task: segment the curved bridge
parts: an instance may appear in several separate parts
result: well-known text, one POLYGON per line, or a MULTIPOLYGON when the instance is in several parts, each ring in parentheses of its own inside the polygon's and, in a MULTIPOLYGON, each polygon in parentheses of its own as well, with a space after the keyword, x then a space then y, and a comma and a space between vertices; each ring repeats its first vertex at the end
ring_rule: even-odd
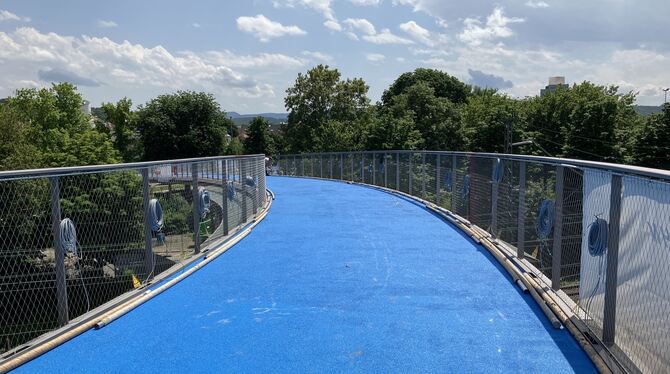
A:
POLYGON ((414 202, 370 188, 320 180, 271 177, 267 183, 277 196, 269 214, 246 238, 217 259, 173 287, 100 330, 91 330, 20 367, 17 372, 189 372, 592 372, 596 369, 571 335, 565 329, 554 329, 531 297, 520 292, 496 260, 488 252, 445 221, 414 202))

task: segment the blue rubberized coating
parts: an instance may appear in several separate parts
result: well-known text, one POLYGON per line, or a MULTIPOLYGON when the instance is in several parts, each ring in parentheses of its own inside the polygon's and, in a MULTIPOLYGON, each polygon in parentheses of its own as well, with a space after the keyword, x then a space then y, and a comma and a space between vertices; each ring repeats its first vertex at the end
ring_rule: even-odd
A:
POLYGON ((244 240, 195 274, 101 330, 89 331, 19 368, 18 372, 335 372, 596 372, 591 362, 566 330, 554 330, 530 296, 522 294, 488 252, 424 208, 406 200, 373 189, 336 182, 274 177, 267 181, 277 196, 269 215, 244 240))

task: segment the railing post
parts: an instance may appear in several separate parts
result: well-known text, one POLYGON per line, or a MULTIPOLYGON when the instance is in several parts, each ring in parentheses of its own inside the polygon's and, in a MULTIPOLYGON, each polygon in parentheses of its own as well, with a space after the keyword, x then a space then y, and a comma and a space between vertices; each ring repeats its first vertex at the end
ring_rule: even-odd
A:
POLYGON ((492 188, 491 211, 491 222, 490 233, 493 238, 497 238, 498 218, 497 216, 499 187, 499 182, 496 178, 495 171, 497 161, 496 157, 492 159, 493 165, 491 176, 492 183, 491 188, 492 188))
POLYGON ((387 163, 388 159, 388 153, 384 153, 383 157, 383 163, 382 163, 384 170, 384 187, 387 188, 388 188, 388 175, 387 171, 388 167, 387 163))
POLYGON ((329 155, 329 170, 330 178, 328 179, 333 179, 333 155, 329 155))
POLYGON ((154 267, 154 259, 152 247, 152 223, 150 219, 151 215, 150 206, 149 202, 150 198, 149 172, 148 168, 141 169, 141 173, 143 180, 143 196, 144 218, 145 251, 145 258, 144 260, 145 264, 146 278, 149 279, 152 275, 154 267))
POLYGON ((343 167, 344 160, 343 155, 341 152, 340 157, 340 180, 344 180, 344 176, 343 174, 344 166, 343 167))
POLYGON ((422 163, 421 167, 422 187, 422 198, 426 199, 426 186, 427 182, 426 163, 426 153, 422 151, 422 163))
POLYGON ((310 155, 311 172, 310 177, 314 177, 315 176, 314 163, 315 157, 314 155, 310 155))
POLYGON ((556 166, 556 197, 554 205, 554 232, 553 239, 552 262, 552 288, 556 290, 560 289, 561 264, 562 237, 563 215, 564 170, 563 165, 556 166))
POLYGON ((455 204, 456 199, 455 201, 456 192, 455 194, 456 181, 457 157, 456 155, 452 155, 452 161, 451 168, 452 172, 451 177, 451 211, 455 213, 456 213, 455 204))
MULTIPOLYGON (((250 176, 254 181, 253 187, 249 186, 243 187, 251 191, 250 196, 252 203, 252 213, 254 217, 258 211, 258 193, 260 180, 260 176, 256 174, 259 172, 256 163, 255 165, 256 160, 253 158, 249 158, 249 163, 253 162, 254 164, 250 165, 250 176)), ((246 175, 245 177, 245 183, 246 181, 246 175)))
POLYGON ((365 169, 366 155, 365 153, 361 153, 361 183, 365 183, 365 169))
POLYGON ((603 342, 609 346, 613 345, 615 341, 616 325, 616 314, 617 292, 619 236, 620 230, 620 222, 622 193, 622 179, 621 175, 612 175, 611 186, 609 223, 608 227, 607 256, 605 283, 604 309, 603 316, 603 342))
POLYGON ((521 259, 525 258, 525 227, 526 205, 525 201, 526 189, 526 161, 519 161, 519 193, 517 227, 517 257, 521 259))
POLYGON ((305 158, 302 154, 300 157, 301 163, 301 175, 299 176, 306 176, 305 171, 305 166, 304 162, 305 158))
POLYGON ((351 168, 350 181, 352 181, 353 183, 354 177, 354 160, 353 153, 352 153, 348 156, 352 157, 350 159, 351 168))
POLYGON ((58 177, 49 177, 50 185, 51 213, 52 226, 52 230, 54 242, 56 286, 57 303, 58 323, 61 326, 66 325, 69 320, 68 300, 65 265, 64 259, 65 255, 65 251, 60 242, 60 223, 61 219, 60 202, 60 189, 58 177))
POLYGON ((323 178, 323 155, 319 155, 320 169, 320 178, 323 178))
POLYGON ((227 166, 228 160, 223 158, 222 163, 222 192, 223 197, 222 201, 223 229, 223 235, 226 236, 229 234, 229 223, 228 200, 228 179, 227 174, 228 168, 227 166))
POLYGON ((198 188, 198 164, 194 162, 191 164, 192 178, 192 185, 193 207, 193 216, 194 238, 194 252, 199 254, 200 250, 200 219, 201 215, 200 208, 200 198, 198 188))
MULTIPOLYGON (((241 195, 241 199, 242 221, 243 223, 247 221, 247 200, 245 195, 246 189, 246 166, 243 159, 238 160, 239 164, 240 176, 240 182, 239 180, 241 191, 242 191, 241 195)), ((313 162, 312 165, 313 168, 313 162)))
POLYGON ((401 191, 400 184, 400 152, 397 152, 396 155, 396 189, 397 191, 401 191))
POLYGON ((413 162, 413 152, 409 152, 409 156, 408 171, 409 169, 408 176, 408 195, 412 195, 413 175, 412 160, 413 162))
POLYGON ((440 203, 441 193, 440 188, 441 180, 441 154, 438 153, 436 157, 436 189, 435 202, 439 207, 440 203))
POLYGON ((373 152, 372 157, 373 155, 371 172, 372 174, 372 184, 375 185, 376 185, 376 159, 377 154, 373 152))

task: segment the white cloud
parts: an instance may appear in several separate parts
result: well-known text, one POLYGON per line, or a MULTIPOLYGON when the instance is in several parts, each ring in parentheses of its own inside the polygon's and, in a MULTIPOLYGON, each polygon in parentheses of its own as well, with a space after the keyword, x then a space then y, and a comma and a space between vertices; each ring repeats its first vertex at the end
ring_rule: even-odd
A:
POLYGON ((200 24, 196 22, 194 22, 193 24, 192 22, 192 27, 197 28, 201 28, 201 24, 200 24))
POLYGON ((332 63, 334 58, 330 55, 321 52, 315 51, 304 51, 303 50, 302 55, 310 58, 328 63, 332 63))
POLYGON ((403 5, 412 7, 415 12, 421 11, 425 11, 426 9, 424 5, 421 0, 393 0, 392 3, 395 6, 401 6, 403 5))
POLYGON ((256 37, 262 42, 268 42, 269 40, 287 35, 303 35, 307 34, 305 31, 294 25, 289 26, 285 26, 278 22, 272 21, 260 13, 259 15, 252 17, 245 16, 237 18, 237 26, 239 30, 253 34, 256 37))
POLYGON ((273 3, 274 7, 294 7, 297 5, 313 10, 321 14, 325 18, 324 25, 327 28, 334 31, 341 31, 341 27, 337 19, 331 6, 332 0, 282 0, 284 1, 276 0, 273 3))
POLYGON ((16 21, 29 22, 32 20, 28 17, 22 17, 15 14, 9 11, 5 10, 0 10, 0 21, 16 21))
POLYGON ((366 19, 356 19, 348 18, 342 22, 349 26, 352 30, 356 30, 361 32, 367 35, 376 35, 376 30, 373 24, 366 19))
POLYGON ((231 68, 237 66, 266 66, 271 62, 277 66, 286 65, 292 58, 275 55, 238 56, 229 60, 225 58, 215 59, 216 53, 201 55, 190 53, 175 55, 161 46, 149 47, 128 42, 117 43, 107 38, 62 36, 55 33, 42 33, 33 28, 23 27, 11 33, 0 32, 0 58, 3 62, 3 73, 0 77, 0 85, 6 89, 0 96, 11 94, 11 90, 22 87, 20 81, 35 81, 40 70, 44 79, 55 74, 43 74, 57 72, 61 77, 75 71, 78 79, 89 79, 107 87, 125 87, 124 91, 144 90, 153 87, 159 92, 187 89, 202 90, 230 97, 274 97, 272 85, 259 82, 255 79, 231 68))
POLYGON ((508 26, 510 24, 524 22, 524 18, 509 18, 504 15, 504 11, 502 7, 496 6, 491 14, 487 18, 485 26, 479 19, 473 18, 467 18, 463 21, 465 26, 464 30, 459 35, 460 40, 471 45, 479 45, 483 42, 499 38, 506 38, 515 34, 508 26))
POLYGON ((327 28, 334 31, 341 31, 342 29, 341 25, 336 21, 334 20, 327 20, 323 23, 326 28, 327 28))
POLYGON ((546 8, 550 6, 549 4, 543 1, 539 0, 530 0, 526 2, 525 5, 532 8, 546 8))
POLYGON ((298 68, 304 67, 308 62, 304 59, 277 53, 262 53, 254 55, 240 55, 227 50, 222 51, 209 51, 204 53, 196 54, 192 52, 186 52, 182 55, 192 55, 200 57, 209 63, 220 65, 224 65, 231 68, 247 69, 270 68, 282 70, 298 68))
POLYGON ((445 29, 449 27, 448 22, 440 18, 437 18, 435 22, 438 26, 445 29))
POLYGON ((381 2, 381 0, 348 0, 355 5, 360 6, 376 6, 380 4, 381 2))
POLYGON ((386 56, 382 54, 375 53, 371 53, 366 55, 366 59, 371 62, 381 62, 385 60, 386 58, 386 56))
POLYGON ((118 27, 118 24, 115 22, 111 20, 98 20, 97 25, 102 28, 113 28, 118 27))
POLYGON ((435 44, 435 40, 431 36, 431 32, 424 28, 420 26, 414 21, 410 21, 405 23, 400 24, 400 29, 409 35, 413 39, 424 44, 431 46, 435 44))
POLYGON ((358 36, 354 33, 350 31, 348 32, 345 33, 345 34, 348 38, 352 40, 357 41, 359 40, 358 36))
POLYGON ((388 29, 382 29, 381 32, 374 35, 366 35, 362 36, 363 39, 369 42, 376 44, 414 44, 411 40, 398 36, 394 34, 388 29))

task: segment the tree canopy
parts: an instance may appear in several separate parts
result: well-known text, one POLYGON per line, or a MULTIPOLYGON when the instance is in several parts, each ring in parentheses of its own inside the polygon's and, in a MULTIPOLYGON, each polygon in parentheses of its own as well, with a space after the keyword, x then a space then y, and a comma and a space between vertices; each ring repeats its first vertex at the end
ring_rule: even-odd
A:
POLYGON ((231 122, 221 110, 219 105, 211 94, 193 92, 189 91, 180 91, 174 94, 161 95, 138 109, 137 116, 137 126, 143 149, 143 159, 148 160, 154 160, 188 158, 221 155, 225 150, 225 134, 231 122))
POLYGON ((264 118, 259 116, 253 119, 248 126, 246 133, 247 137, 244 141, 244 149, 246 154, 274 154, 273 138, 270 133, 270 124, 264 118))
POLYGON ((370 101, 367 95, 368 87, 361 78, 342 80, 340 72, 336 69, 331 69, 326 65, 319 65, 309 70, 306 74, 299 73, 294 85, 286 89, 285 106, 289 112, 288 121, 282 130, 289 152, 343 150, 357 147, 358 137, 361 133, 361 124, 366 118, 366 114, 370 101))

